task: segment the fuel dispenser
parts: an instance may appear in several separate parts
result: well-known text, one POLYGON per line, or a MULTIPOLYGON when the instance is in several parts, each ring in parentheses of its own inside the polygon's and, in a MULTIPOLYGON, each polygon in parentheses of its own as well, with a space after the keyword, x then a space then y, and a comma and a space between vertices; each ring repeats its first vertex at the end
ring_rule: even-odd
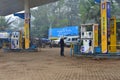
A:
POLYGON ((94 48, 97 47, 98 47, 98 24, 82 24, 81 27, 81 53, 94 53, 94 48))
POLYGON ((21 49, 22 48, 21 44, 22 45, 21 37, 21 33, 17 31, 13 32, 11 34, 11 49, 21 49))

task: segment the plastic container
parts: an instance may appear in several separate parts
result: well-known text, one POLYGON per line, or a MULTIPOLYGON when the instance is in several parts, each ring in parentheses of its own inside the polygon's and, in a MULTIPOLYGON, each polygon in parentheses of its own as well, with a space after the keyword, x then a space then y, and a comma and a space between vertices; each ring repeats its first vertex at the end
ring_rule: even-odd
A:
POLYGON ((96 53, 101 53, 101 48, 100 47, 96 47, 94 48, 95 52, 96 53))

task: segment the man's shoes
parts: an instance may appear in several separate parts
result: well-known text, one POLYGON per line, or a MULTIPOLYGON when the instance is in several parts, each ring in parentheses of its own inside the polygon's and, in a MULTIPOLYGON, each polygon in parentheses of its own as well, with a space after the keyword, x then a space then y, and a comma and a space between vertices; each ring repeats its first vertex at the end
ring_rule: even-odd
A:
POLYGON ((64 57, 66 56, 64 55, 60 55, 64 57))

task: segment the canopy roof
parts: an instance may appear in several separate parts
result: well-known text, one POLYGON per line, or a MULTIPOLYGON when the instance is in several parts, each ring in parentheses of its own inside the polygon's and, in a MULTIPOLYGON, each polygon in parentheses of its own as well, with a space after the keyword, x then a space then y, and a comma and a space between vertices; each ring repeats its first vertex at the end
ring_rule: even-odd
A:
MULTIPOLYGON (((24 0, 0 0, 0 16, 4 16, 17 12, 24 10, 24 0)), ((52 2, 56 1, 58 0, 30 0, 30 8, 38 6, 52 2)))

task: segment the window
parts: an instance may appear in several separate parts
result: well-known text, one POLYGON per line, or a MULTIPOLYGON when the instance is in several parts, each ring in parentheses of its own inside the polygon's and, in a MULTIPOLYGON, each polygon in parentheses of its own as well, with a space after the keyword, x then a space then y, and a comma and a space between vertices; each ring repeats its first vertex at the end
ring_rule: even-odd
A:
POLYGON ((70 41, 70 38, 68 38, 68 41, 70 41))
POLYGON ((72 38, 72 41, 77 41, 77 38, 72 38))

